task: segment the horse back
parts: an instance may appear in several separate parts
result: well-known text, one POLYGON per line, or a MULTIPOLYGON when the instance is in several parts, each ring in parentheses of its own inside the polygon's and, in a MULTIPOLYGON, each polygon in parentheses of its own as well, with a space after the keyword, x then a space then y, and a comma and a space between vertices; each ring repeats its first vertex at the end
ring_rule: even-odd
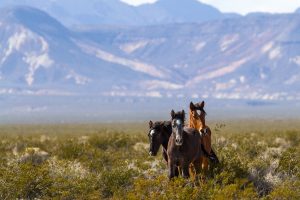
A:
POLYGON ((185 127, 184 130, 184 139, 186 142, 188 147, 192 149, 198 149, 201 144, 201 136, 198 130, 194 128, 185 127))
POLYGON ((186 134, 191 137, 200 137, 199 131, 197 129, 189 127, 184 127, 184 129, 183 129, 185 133, 186 134))

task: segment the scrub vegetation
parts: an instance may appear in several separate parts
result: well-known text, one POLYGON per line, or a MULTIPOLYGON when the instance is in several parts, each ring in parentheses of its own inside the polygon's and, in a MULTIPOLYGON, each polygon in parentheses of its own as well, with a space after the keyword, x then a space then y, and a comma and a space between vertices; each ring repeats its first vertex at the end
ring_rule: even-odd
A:
POLYGON ((220 164, 211 168, 207 174, 203 174, 199 180, 176 178, 170 182, 167 177, 167 166, 161 155, 154 157, 148 156, 148 123, 110 124, 103 124, 35 125, 9 125, 0 127, 0 199, 300 199, 300 132, 299 121, 251 120, 213 123, 209 124, 212 129, 213 147, 220 160, 220 164))

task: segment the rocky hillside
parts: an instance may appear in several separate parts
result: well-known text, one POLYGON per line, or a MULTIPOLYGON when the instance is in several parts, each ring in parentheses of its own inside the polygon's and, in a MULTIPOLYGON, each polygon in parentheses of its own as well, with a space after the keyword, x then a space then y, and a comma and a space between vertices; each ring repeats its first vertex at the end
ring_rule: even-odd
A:
POLYGON ((201 23, 174 24, 138 27, 131 27, 117 28, 105 26, 95 28, 70 30, 44 12, 30 7, 16 7, 2 10, 0 21, 0 45, 1 77, 2 93, 56 93, 69 94, 96 93, 111 96, 138 96, 167 97, 176 96, 237 99, 264 99, 268 100, 299 99, 300 61, 300 16, 296 14, 282 15, 252 15, 241 18, 212 21, 201 23))

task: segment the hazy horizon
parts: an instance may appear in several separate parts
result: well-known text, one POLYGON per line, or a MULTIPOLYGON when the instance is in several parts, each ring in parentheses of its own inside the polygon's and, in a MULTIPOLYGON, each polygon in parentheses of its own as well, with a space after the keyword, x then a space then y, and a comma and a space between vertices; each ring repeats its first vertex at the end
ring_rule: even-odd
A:
POLYGON ((188 112, 189 101, 198 102, 203 100, 207 102, 206 110, 210 119, 267 118, 278 119, 299 118, 300 114, 300 48, 299 37, 300 15, 291 11, 300 7, 300 0, 282 5, 282 1, 260 3, 247 1, 234 4, 233 9, 241 13, 251 11, 273 11, 280 8, 279 12, 290 11, 290 14, 254 14, 246 16, 230 13, 222 13, 233 3, 229 1, 208 0, 203 4, 193 0, 181 1, 161 0, 165 2, 135 7, 116 1, 94 1, 90 3, 80 0, 75 4, 70 1, 44 1, 30 0, 23 2, 4 0, 0 7, 4 8, 0 16, 0 123, 27 122, 77 122, 146 121, 150 118, 160 120, 168 119, 170 109, 180 110, 184 109, 188 112))
MULTIPOLYGON (((291 13, 296 11, 296 9, 300 8, 300 0, 287 1, 285 0, 266 0, 262 1, 258 0, 244 0, 240 1, 232 0, 198 0, 198 1, 215 7, 219 9, 220 11, 225 12, 233 12, 238 13, 244 15, 248 14, 252 12, 258 12, 281 13, 291 13)), ((131 5, 138 6, 138 5, 154 3, 160 0, 120 0, 131 5)))

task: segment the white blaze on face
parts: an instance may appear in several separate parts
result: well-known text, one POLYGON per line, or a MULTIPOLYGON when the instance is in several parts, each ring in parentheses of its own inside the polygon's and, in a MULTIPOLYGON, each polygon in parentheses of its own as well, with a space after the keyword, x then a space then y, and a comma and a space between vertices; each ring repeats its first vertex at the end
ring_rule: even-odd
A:
POLYGON ((155 133, 155 131, 153 130, 150 131, 150 136, 152 137, 155 133))
MULTIPOLYGON (((176 126, 177 124, 177 129, 181 128, 179 129, 181 129, 182 121, 178 119, 175 121, 176 126)), ((181 137, 179 133, 181 130, 175 132, 178 134, 176 134, 176 138, 174 139, 178 140, 182 138, 181 137)))
POLYGON ((176 125, 179 126, 182 124, 181 120, 177 119, 176 121, 176 125))

